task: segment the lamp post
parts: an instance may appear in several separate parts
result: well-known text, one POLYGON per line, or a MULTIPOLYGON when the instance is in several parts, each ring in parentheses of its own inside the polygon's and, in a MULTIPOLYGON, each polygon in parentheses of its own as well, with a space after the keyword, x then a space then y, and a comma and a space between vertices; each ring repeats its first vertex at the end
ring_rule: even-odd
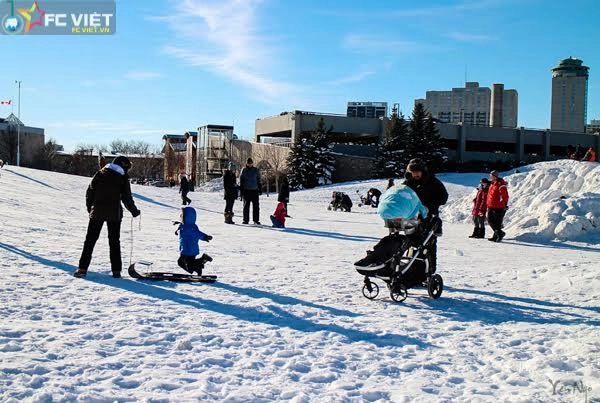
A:
POLYGON ((20 113, 21 91, 21 81, 14 80, 17 85, 18 83, 18 113, 17 132, 17 166, 20 166, 20 129, 21 123, 20 119, 21 119, 20 113))

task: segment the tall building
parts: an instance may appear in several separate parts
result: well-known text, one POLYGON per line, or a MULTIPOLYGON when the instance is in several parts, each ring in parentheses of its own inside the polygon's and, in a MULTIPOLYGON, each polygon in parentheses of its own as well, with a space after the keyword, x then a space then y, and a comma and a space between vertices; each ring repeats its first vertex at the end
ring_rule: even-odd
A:
POLYGON ((576 59, 570 57, 561 61, 558 66, 552 69, 552 95, 551 118, 551 129, 559 131, 585 132, 585 127, 587 120, 587 95, 588 89, 589 67, 583 65, 582 60, 576 59))
POLYGON ((387 102, 348 102, 347 107, 347 117, 374 118, 386 117, 388 114, 388 106, 387 102))
POLYGON ((594 134, 600 134, 600 120, 596 120, 592 119, 586 128, 587 132, 587 133, 594 134))
POLYGON ((482 126, 517 127, 518 105, 518 94, 516 90, 512 89, 505 90, 503 84, 494 84, 492 90, 488 87, 480 87, 478 82, 467 82, 464 88, 454 88, 450 91, 426 91, 426 99, 418 99, 414 102, 422 102, 431 115, 441 122, 455 124, 462 123, 466 125, 482 126))

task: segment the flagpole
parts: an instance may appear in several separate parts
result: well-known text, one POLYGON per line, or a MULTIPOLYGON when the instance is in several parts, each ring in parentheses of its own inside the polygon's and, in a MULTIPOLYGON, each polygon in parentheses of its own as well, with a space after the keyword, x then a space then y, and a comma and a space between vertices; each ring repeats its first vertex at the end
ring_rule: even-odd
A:
POLYGON ((17 85, 18 83, 18 119, 19 121, 17 125, 17 166, 20 166, 20 134, 21 118, 20 113, 21 91, 21 81, 14 80, 17 85))

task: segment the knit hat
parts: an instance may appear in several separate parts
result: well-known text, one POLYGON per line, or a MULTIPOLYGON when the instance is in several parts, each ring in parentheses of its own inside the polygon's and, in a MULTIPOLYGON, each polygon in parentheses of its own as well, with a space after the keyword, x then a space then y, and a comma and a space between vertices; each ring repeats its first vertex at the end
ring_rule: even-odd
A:
POLYGON ((231 171, 235 170, 236 166, 234 162, 232 161, 231 160, 228 164, 228 169, 231 171))
POLYGON ((247 160, 247 164, 253 164, 253 162, 252 158, 248 158, 247 160))
POLYGON ((407 171, 411 173, 418 171, 422 172, 426 172, 427 170, 426 163, 422 160, 419 158, 415 158, 410 161, 407 167, 407 171))
POLYGON ((488 184, 491 182, 486 178, 485 177, 481 179, 480 183, 484 184, 488 184))
POLYGON ((490 172, 490 175, 495 177, 498 178, 500 177, 498 171, 496 170, 494 170, 490 172))
POLYGON ((127 157, 123 156, 118 156, 113 160, 113 164, 120 166, 127 173, 129 169, 130 169, 132 165, 130 161, 127 157))

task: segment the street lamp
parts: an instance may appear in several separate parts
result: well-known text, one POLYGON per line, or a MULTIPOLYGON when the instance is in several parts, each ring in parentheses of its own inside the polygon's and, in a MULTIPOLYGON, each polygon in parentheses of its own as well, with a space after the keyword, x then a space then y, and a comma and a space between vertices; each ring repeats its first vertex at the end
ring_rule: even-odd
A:
POLYGON ((15 84, 18 84, 18 113, 17 132, 17 166, 20 166, 20 131, 21 121, 20 111, 21 89, 21 81, 19 81, 15 80, 15 84))

